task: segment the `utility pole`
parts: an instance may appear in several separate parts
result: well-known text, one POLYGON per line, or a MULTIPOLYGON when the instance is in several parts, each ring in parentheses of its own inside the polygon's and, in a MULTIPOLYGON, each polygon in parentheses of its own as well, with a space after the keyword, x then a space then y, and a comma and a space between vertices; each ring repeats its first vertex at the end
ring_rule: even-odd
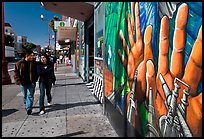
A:
POLYGON ((56 58, 56 31, 54 31, 54 54, 56 58))
POLYGON ((48 52, 50 48, 50 32, 49 19, 48 21, 48 52))

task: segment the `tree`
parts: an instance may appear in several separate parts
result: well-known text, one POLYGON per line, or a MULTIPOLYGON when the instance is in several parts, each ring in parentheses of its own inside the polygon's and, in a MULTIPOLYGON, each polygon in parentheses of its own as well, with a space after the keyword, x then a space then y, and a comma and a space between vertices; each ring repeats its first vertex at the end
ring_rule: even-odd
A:
POLYGON ((36 47, 36 45, 32 43, 28 42, 26 42, 22 44, 22 48, 26 50, 24 51, 31 50, 33 51, 36 47))
POLYGON ((49 25, 52 30, 54 33, 54 45, 55 43, 54 48, 54 53, 56 56, 56 36, 57 30, 54 29, 54 21, 60 21, 59 17, 55 16, 54 16, 52 20, 50 20, 49 25))

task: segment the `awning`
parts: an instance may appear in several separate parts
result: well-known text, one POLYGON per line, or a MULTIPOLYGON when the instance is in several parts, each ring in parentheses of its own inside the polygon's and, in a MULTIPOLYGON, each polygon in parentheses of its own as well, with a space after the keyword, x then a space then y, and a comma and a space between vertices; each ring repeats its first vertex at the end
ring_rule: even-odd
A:
POLYGON ((62 15, 76 19, 84 22, 88 20, 90 18, 94 11, 94 2, 40 2, 44 5, 45 9, 62 15))

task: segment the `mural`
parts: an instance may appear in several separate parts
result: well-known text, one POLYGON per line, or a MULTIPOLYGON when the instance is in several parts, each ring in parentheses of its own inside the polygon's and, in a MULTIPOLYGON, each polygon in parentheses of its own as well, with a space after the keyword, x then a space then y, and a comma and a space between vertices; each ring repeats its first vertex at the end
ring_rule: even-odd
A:
POLYGON ((127 117, 127 121, 143 136, 169 137, 173 136, 178 137, 202 136, 202 2, 142 2, 138 3, 130 2, 106 2, 105 20, 106 24, 105 31, 105 37, 104 86, 104 92, 105 96, 116 108, 122 115, 127 117))

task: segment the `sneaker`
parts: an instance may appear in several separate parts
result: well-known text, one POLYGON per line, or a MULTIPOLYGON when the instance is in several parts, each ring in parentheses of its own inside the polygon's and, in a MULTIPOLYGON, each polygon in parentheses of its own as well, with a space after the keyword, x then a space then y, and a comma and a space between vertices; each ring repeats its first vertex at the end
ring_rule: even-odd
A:
POLYGON ((27 115, 31 115, 32 111, 30 108, 27 112, 27 115))
POLYGON ((40 115, 44 114, 46 112, 43 110, 41 110, 39 114, 40 115))
POLYGON ((53 105, 51 103, 51 102, 46 104, 49 106, 53 105))

